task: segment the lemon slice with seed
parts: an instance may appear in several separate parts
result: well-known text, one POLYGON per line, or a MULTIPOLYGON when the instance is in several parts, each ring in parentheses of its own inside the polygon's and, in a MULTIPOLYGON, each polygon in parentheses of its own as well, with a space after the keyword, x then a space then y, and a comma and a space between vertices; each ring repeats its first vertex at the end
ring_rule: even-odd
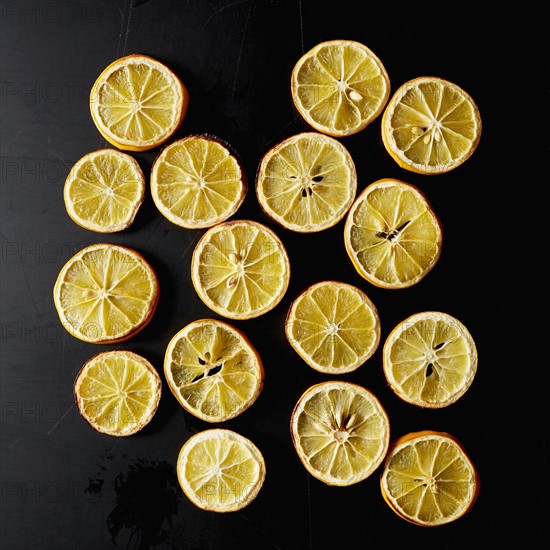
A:
POLYGON ((380 321, 376 307, 366 294, 355 286, 335 281, 323 281, 310 286, 295 299, 290 308, 285 325, 286 336, 293 348, 308 365, 322 373, 340 374, 354 371, 368 359, 377 349, 380 339, 380 321))
POLYGON ((113 343, 129 339, 145 327, 151 319, 157 306, 159 291, 157 276, 154 270, 141 254, 130 248, 111 244, 101 243, 86 247, 69 259, 59 273, 53 291, 54 303, 62 324, 69 333, 84 341, 92 343, 113 343))
POLYGON ((181 488, 191 502, 201 509, 222 513, 238 511, 249 505, 257 496, 264 482, 266 473, 265 461, 261 452, 251 440, 231 430, 221 429, 209 429, 193 435, 182 447, 178 458, 176 471, 181 488))
POLYGON ((444 312, 427 311, 412 315, 397 325, 389 335, 384 345, 383 354, 383 367, 386 378, 393 391, 402 399, 417 406, 429 408, 443 408, 455 402, 471 387, 477 368, 478 356, 474 340, 468 330, 459 320, 444 312))
POLYGON ((329 381, 314 385, 304 392, 297 402, 291 417, 291 435, 297 454, 305 468, 311 475, 329 485, 346 486, 360 482, 370 476, 382 462, 388 449, 390 428, 388 416, 378 399, 366 388, 349 382, 339 381, 329 381))
POLYGON ((100 353, 88 361, 81 369, 76 379, 74 388, 76 403, 81 414, 94 429, 100 432, 115 436, 126 436, 135 434, 151 421, 159 405, 161 393, 161 380, 155 368, 143 357, 132 352, 121 350, 114 350, 100 353))
POLYGON ((67 212, 74 222, 89 230, 102 233, 111 233, 121 231, 129 227, 133 222, 139 208, 143 202, 145 191, 145 180, 144 175, 137 161, 129 155, 115 150, 103 149, 86 154, 72 167, 67 177, 64 188, 64 199, 67 212))
POLYGON ((423 431, 408 434, 399 438, 391 445, 384 463, 381 479, 381 491, 384 499, 393 511, 402 518, 417 525, 430 527, 449 523, 458 519, 472 509, 479 492, 479 478, 476 468, 459 441, 448 433, 431 431, 423 431))
POLYGON ((186 137, 165 147, 154 163, 151 174, 151 191, 154 202, 161 213, 174 224, 191 229, 209 227, 226 220, 236 212, 244 200, 246 192, 246 183, 238 160, 228 147, 216 137, 199 135, 186 137))
POLYGON ((268 151, 261 161, 257 176, 256 190, 259 202, 268 215, 288 229, 299 232, 314 232, 323 230, 333 226, 343 218, 349 209, 356 195, 357 183, 355 164, 347 149, 334 138, 315 132, 306 132, 288 138, 268 151))
POLYGON ((293 69, 291 77, 291 94, 296 109, 310 126, 319 131, 336 137, 349 136, 362 130, 380 115, 389 98, 390 88, 389 77, 380 59, 365 45, 351 40, 332 40, 317 44, 300 58, 293 69))
POLYGON ((456 84, 437 77, 419 77, 403 84, 395 93, 388 103, 382 118, 382 134, 383 142, 388 152, 401 168, 421 174, 442 174, 454 169, 466 161, 475 151, 480 140, 482 126, 480 114, 477 105, 469 94, 456 84))
POLYGON ((442 236, 440 221, 424 194, 416 187, 399 180, 386 178, 372 183, 361 193, 352 206, 347 216, 344 231, 344 241, 347 252, 358 273, 369 282, 379 287, 391 289, 407 288, 419 282, 429 273, 436 264, 441 254, 442 236))
POLYGON ((132 151, 144 151, 159 146, 172 136, 181 124, 186 114, 189 98, 187 90, 177 75, 165 64, 149 56, 141 54, 133 54, 117 59, 104 69, 94 83, 90 95, 90 109, 92 118, 101 135, 110 143, 120 149, 132 151))
POLYGON ((258 317, 273 309, 282 299, 288 287, 290 276, 290 264, 284 244, 272 230, 260 223, 249 220, 234 220, 220 223, 206 231, 195 247, 192 258, 191 271, 193 285, 202 301, 212 310, 225 317, 233 319, 248 319, 258 317))
POLYGON ((164 369, 168 385, 180 404, 191 414, 208 422, 222 422, 238 416, 252 405, 261 393, 264 379, 264 371, 260 356, 242 331, 222 321, 211 319, 201 319, 191 323, 182 329, 171 339, 165 354, 164 369))

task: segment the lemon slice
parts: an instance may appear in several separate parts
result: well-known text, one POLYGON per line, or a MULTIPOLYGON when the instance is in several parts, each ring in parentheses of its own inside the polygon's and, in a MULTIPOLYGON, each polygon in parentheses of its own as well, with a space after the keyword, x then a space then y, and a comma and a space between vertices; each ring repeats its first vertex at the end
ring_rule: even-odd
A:
POLYGON ((398 89, 388 103, 382 118, 382 140, 388 152, 401 168, 420 174, 441 174, 454 169, 463 163, 474 153, 480 140, 482 124, 478 107, 470 95, 456 84, 437 77, 419 77, 405 83, 398 89))
POLYGON ((88 230, 103 233, 111 233, 121 231, 129 227, 133 222, 139 208, 143 202, 145 191, 145 180, 144 175, 137 161, 128 154, 113 149, 103 149, 86 154, 74 164, 67 177, 64 188, 64 201, 67 212, 73 221, 88 230))
POLYGON ((93 428, 99 432, 115 436, 128 436, 136 433, 151 421, 159 405, 161 393, 161 380, 156 370, 145 358, 132 352, 121 350, 101 352, 84 364, 76 379, 74 389, 76 402, 80 413, 93 428))
POLYGON ((291 76, 291 95, 296 109, 310 126, 319 131, 336 137, 349 136, 362 130, 380 115, 389 98, 390 88, 389 77, 380 59, 366 46, 358 42, 350 40, 332 40, 318 44, 302 56, 294 66, 291 76))
POLYGON ((117 59, 104 69, 94 83, 90 95, 90 109, 92 118, 99 132, 110 143, 120 149, 132 151, 144 151, 159 146, 172 136, 181 124, 186 114, 189 98, 187 90, 177 75, 163 63, 149 56, 141 54, 133 54, 117 59))
POLYGON ((442 234, 440 222, 424 194, 417 188, 399 180, 386 178, 372 183, 361 193, 352 206, 347 216, 344 232, 344 241, 347 252, 355 268, 360 275, 374 285, 382 288, 395 289, 410 287, 424 278, 436 264, 441 254, 442 234))
POLYGON ((443 312, 427 311, 412 315, 397 325, 386 339, 383 350, 383 369, 388 383, 394 392, 403 400, 418 406, 428 408, 443 408, 455 402, 471 387, 477 368, 478 356, 474 340, 465 326, 457 319, 443 312))
POLYGON ((314 385, 305 391, 299 399, 292 413, 291 420, 291 435, 297 454, 307 471, 316 478, 329 485, 346 486, 362 481, 372 474, 382 462, 388 449, 390 428, 387 414, 379 401, 369 390, 356 384, 342 381, 329 381, 314 385))
POLYGON ((286 337, 294 349, 307 364, 316 370, 324 373, 337 374, 347 373, 355 370, 374 354, 380 341, 380 321, 376 307, 366 294, 358 288, 349 284, 333 281, 323 281, 310 286, 295 299, 290 308, 285 325, 286 337))
POLYGON ((182 227, 191 229, 210 227, 227 219, 234 214, 243 202, 246 192, 246 185, 241 167, 234 154, 217 137, 197 135, 187 137, 166 146, 154 162, 151 174, 151 191, 154 202, 161 213, 171 222, 182 227))
POLYGON ((86 247, 69 259, 59 273, 54 288, 54 303, 61 321, 66 330, 74 336, 84 341, 92 343, 111 343, 123 341, 133 336, 148 324, 152 317, 157 305, 159 294, 158 280, 154 270, 141 254, 130 248, 111 244, 100 243, 86 247))
POLYGON ((208 422, 222 422, 238 416, 255 402, 262 390, 264 378, 264 371, 260 356, 242 331, 222 321, 211 319, 200 319, 189 324, 178 332, 171 340, 165 353, 164 368, 166 379, 172 392, 184 409, 199 418, 208 422))
POLYGON ((473 507, 479 492, 479 476, 473 463, 458 440, 449 434, 443 432, 424 431, 411 433, 401 437, 392 443, 385 460, 381 477, 381 491, 384 499, 393 511, 405 520, 421 526, 435 526, 449 523, 460 518, 473 507))
POLYGON ((202 301, 212 310, 225 317, 233 319, 248 319, 258 317, 273 309, 282 299, 288 287, 290 275, 290 264, 286 250, 281 240, 272 230, 260 223, 249 220, 236 220, 223 222, 207 230, 196 245, 192 258, 191 271, 193 285, 202 301))
POLYGON ((222 513, 240 510, 249 505, 257 496, 264 482, 266 473, 265 461, 259 448, 247 438, 231 430, 223 429, 210 429, 198 433, 189 438, 180 451, 177 463, 177 474, 181 488, 191 502, 201 509, 222 513))
POLYGON ((347 149, 334 138, 315 132, 305 132, 286 139, 268 151, 262 159, 258 170, 256 187, 257 195, 260 204, 267 214, 286 228, 298 232, 316 232, 332 227, 344 217, 356 196, 357 180, 355 165, 347 149))

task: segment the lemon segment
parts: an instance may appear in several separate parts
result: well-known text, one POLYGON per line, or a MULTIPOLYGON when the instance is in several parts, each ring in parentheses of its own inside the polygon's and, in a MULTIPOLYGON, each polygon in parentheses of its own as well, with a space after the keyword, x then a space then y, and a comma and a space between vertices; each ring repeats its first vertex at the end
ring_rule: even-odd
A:
POLYGON ((390 88, 389 77, 380 59, 365 45, 351 40, 332 40, 318 44, 302 56, 294 66, 291 76, 291 94, 295 107, 307 123, 317 131, 336 137, 349 136, 362 130, 380 115, 389 98, 390 88))
POLYGON ((258 172, 256 188, 259 203, 268 215, 286 228, 294 231, 307 233, 324 230, 335 225, 345 216, 355 198, 357 186, 357 179, 355 165, 351 156, 345 147, 333 138, 316 132, 305 132, 286 139, 274 147, 262 158, 258 172))
POLYGON ((236 220, 223 222, 207 230, 197 244, 193 253, 191 268, 192 281, 198 295, 209 308, 222 316, 233 319, 249 319, 265 314, 276 306, 282 299, 288 287, 290 275, 290 264, 286 250, 282 242, 274 232, 262 224, 249 220, 236 220))
POLYGON ((222 321, 211 319, 200 319, 189 324, 174 335, 166 350, 164 365, 166 379, 171 390, 181 405, 191 414, 208 422, 223 422, 239 415, 256 401, 263 387, 264 371, 260 356, 242 331, 222 321))
POLYGON ((384 409, 376 397, 369 390, 350 382, 330 381, 313 385, 301 395, 293 411, 291 419, 291 432, 294 445, 299 458, 306 469, 311 475, 329 485, 344 486, 355 484, 371 475, 383 461, 389 445, 389 419, 384 409))
POLYGON ((90 109, 92 118, 99 132, 110 143, 120 149, 132 151, 143 151, 151 149, 164 143, 179 128, 186 114, 189 96, 186 88, 176 74, 167 66, 154 58, 141 54, 133 54, 117 59, 106 67, 95 81, 90 94, 90 109))
POLYGON ((442 236, 440 221, 423 193, 415 187, 402 181, 386 178, 370 184, 358 197, 348 213, 344 230, 344 239, 346 250, 357 272, 364 278, 376 286, 390 289, 410 287, 424 278, 436 264, 441 254, 442 236))
POLYGON ((340 374, 351 372, 355 370, 374 354, 380 341, 380 321, 376 307, 364 292, 351 285, 334 281, 325 281, 312 285, 299 295, 290 307, 285 326, 286 337, 293 348, 309 366, 323 373, 340 374))
POLYGON ((111 233, 124 230, 132 224, 145 195, 145 180, 144 175, 137 161, 129 155, 116 150, 102 149, 87 154, 77 161, 70 171, 66 179, 64 189, 64 200, 67 212, 74 222, 89 230, 102 233, 111 233))
POLYGON ((191 502, 201 509, 222 513, 238 511, 249 505, 257 496, 264 482, 266 473, 265 462, 261 452, 251 440, 231 430, 219 429, 210 429, 195 434, 182 446, 177 463, 177 473, 180 486, 191 502))
POLYGON ((123 246, 101 243, 86 247, 69 259, 60 271, 54 287, 54 303, 62 324, 74 336, 89 343, 113 343, 128 339, 144 328, 149 322, 156 308, 159 292, 157 277, 153 269, 143 256, 134 250, 123 246))
POLYGON ((151 191, 154 202, 161 213, 174 224, 191 229, 209 227, 226 220, 236 212, 244 200, 246 192, 246 185, 243 172, 235 155, 217 137, 199 135, 186 137, 165 147, 154 163, 151 174, 151 191))
POLYGON ((477 370, 478 356, 475 342, 467 329, 459 320, 448 314, 441 312, 428 311, 412 315, 397 325, 389 335, 384 345, 383 356, 383 366, 385 375, 389 385, 400 398, 414 405, 429 408, 442 408, 454 403, 468 390, 472 383, 477 370))
POLYGON ((441 174, 457 168, 469 158, 476 149, 480 140, 482 124, 478 107, 470 95, 456 84, 437 77, 419 77, 403 84, 395 93, 388 103, 382 118, 382 134, 383 142, 388 152, 401 168, 420 174, 441 174))
POLYGON ((412 433, 402 437, 392 444, 385 459, 381 479, 381 489, 383 497, 394 512, 407 521, 424 526, 435 526, 449 523, 458 519, 470 510, 476 500, 479 490, 479 477, 475 467, 458 440, 449 434, 441 432, 425 431, 412 433))
POLYGON ((138 432, 152 419, 159 405, 161 392, 161 379, 152 365, 144 358, 132 352, 121 350, 114 350, 98 354, 86 363, 79 373, 75 382, 75 396, 77 405, 81 414, 93 428, 100 432, 115 436, 127 436, 138 432))

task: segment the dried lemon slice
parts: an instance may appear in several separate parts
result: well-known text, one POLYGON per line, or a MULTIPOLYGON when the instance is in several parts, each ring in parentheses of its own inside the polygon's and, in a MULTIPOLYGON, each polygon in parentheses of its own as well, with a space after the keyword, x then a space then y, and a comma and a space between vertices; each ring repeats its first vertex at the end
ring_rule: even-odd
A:
POLYGON ((163 63, 149 56, 141 54, 133 54, 115 60, 103 70, 93 85, 90 95, 90 109, 92 118, 101 135, 110 143, 120 149, 132 151, 143 151, 159 146, 172 136, 181 124, 186 114, 189 98, 187 90, 177 75, 163 63))
POLYGON ((242 331, 222 321, 211 319, 200 319, 189 324, 172 337, 165 354, 164 367, 166 379, 172 392, 180 404, 191 414, 208 422, 222 422, 238 416, 252 405, 261 393, 264 380, 264 370, 259 354, 242 331))
POLYGON ((255 444, 247 438, 231 430, 221 429, 210 429, 198 433, 189 438, 182 447, 177 462, 177 475, 181 488, 188 498, 198 507, 205 510, 223 513, 237 511, 249 505, 257 496, 264 482, 266 473, 265 461, 261 452, 255 444))
POLYGON ((69 259, 60 271, 54 287, 54 303, 62 324, 74 336, 89 343, 113 343, 129 339, 145 327, 151 319, 156 308, 159 296, 159 288, 156 274, 151 266, 140 253, 127 247, 104 243, 100 243, 86 247, 69 259))
POLYGON ((329 485, 346 486, 360 482, 372 474, 382 462, 388 449, 390 428, 388 416, 378 399, 367 389, 354 383, 339 381, 329 381, 314 385, 304 392, 297 402, 291 417, 291 435, 297 454, 307 471, 316 478, 329 485))
POLYGON ((161 393, 161 379, 152 365, 143 357, 130 351, 114 350, 100 353, 84 364, 76 379, 74 390, 76 402, 80 413, 95 430, 114 436, 126 436, 135 434, 151 421, 159 405, 161 393))

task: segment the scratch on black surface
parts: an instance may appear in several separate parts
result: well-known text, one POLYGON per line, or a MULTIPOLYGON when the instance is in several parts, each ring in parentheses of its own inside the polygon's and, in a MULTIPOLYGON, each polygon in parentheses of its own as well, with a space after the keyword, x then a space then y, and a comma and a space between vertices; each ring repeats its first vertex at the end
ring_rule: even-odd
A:
POLYGON ((251 15, 252 5, 252 1, 249 2, 249 7, 246 19, 242 38, 239 51, 235 73, 233 85, 233 98, 234 98, 236 90, 237 83, 239 70, 242 56, 243 49, 246 37, 248 25, 251 15))
POLYGON ((302 4, 301 0, 298 0, 298 8, 299 12, 300 28, 301 48, 302 55, 304 52, 304 42, 303 25, 302 4))
POLYGON ((207 19, 203 25, 201 30, 205 28, 208 24, 210 20, 223 11, 234 6, 239 5, 245 3, 250 0, 240 0, 233 2, 215 10, 207 19))

